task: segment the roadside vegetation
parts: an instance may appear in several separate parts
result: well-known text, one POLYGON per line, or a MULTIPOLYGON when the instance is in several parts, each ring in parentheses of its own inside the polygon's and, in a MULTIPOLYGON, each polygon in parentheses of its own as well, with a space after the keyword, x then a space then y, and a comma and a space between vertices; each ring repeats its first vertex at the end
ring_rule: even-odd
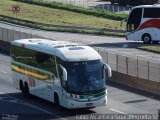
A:
MULTIPOLYGON (((52 2, 53 3, 44 2, 41 0, 13 0, 2 0, 4 1, 0 3, 0 15, 3 15, 24 20, 28 20, 30 21, 48 24, 64 26, 64 28, 54 27, 38 26, 34 24, 28 24, 10 19, 5 19, 7 18, 0 17, 0 20, 23 25, 37 28, 41 29, 50 30, 60 31, 79 32, 86 33, 103 34, 114 35, 115 33, 113 33, 106 30, 106 29, 123 30, 125 29, 125 25, 124 23, 121 27, 120 25, 121 21, 119 21, 123 19, 127 16, 125 15, 121 15, 100 10, 86 9, 87 8, 76 7, 72 5, 68 5, 60 3, 52 2), (15 5, 19 5, 21 9, 19 13, 14 14, 12 11, 12 6, 15 5), (98 28, 98 30, 90 29, 91 30, 85 29, 85 27, 87 28, 98 28), (67 28, 66 26, 73 26, 76 28, 67 28), (83 29, 77 29, 76 27, 84 27, 83 29), (24 3, 24 2, 28 2, 29 3, 24 3), (104 16, 102 15, 104 12, 104 16)), ((116 33, 117 35, 123 35, 123 33, 116 33)))
POLYGON ((155 46, 156 45, 151 45, 149 46, 142 46, 137 49, 139 49, 152 52, 159 53, 160 55, 160 46, 159 45, 155 46))

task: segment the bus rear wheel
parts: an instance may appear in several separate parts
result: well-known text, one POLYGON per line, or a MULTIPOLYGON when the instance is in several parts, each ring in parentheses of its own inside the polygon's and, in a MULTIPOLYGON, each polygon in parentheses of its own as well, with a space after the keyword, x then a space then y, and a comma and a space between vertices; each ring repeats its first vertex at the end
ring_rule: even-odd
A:
POLYGON ((29 87, 27 82, 25 82, 24 89, 24 96, 29 98, 30 96, 29 87))
POLYGON ((20 80, 19 87, 21 91, 23 96, 24 96, 25 92, 25 90, 22 80, 20 80))
POLYGON ((152 40, 151 41, 151 36, 149 34, 145 34, 142 36, 142 40, 144 44, 150 44, 152 40))
POLYGON ((126 6, 127 4, 126 0, 119 0, 118 3, 120 6, 126 6))

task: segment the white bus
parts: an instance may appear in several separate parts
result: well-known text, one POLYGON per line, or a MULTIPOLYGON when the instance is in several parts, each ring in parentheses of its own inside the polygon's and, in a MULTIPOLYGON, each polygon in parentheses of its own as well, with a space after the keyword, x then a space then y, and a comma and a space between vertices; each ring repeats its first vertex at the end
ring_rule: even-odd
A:
POLYGON ((69 42, 61 41, 54 41, 43 39, 22 39, 20 40, 16 40, 11 42, 11 67, 13 76, 13 80, 16 88, 20 89, 25 96, 33 95, 49 101, 55 103, 58 108, 62 108, 64 107, 69 109, 80 108, 87 108, 106 105, 107 101, 107 88, 106 83, 108 78, 111 77, 111 68, 107 64, 103 63, 101 56, 92 48, 88 46, 84 46, 69 42))
POLYGON ((145 43, 158 43, 160 40, 160 5, 156 4, 154 5, 145 5, 134 7, 132 9, 127 20, 127 26, 126 35, 126 39, 129 40, 143 41, 145 43))

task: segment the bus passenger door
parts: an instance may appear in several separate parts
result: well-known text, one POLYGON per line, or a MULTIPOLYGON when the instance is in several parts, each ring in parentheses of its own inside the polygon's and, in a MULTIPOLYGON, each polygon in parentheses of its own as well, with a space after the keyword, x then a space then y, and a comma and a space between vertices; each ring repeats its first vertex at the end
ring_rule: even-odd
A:
POLYGON ((54 80, 54 76, 52 75, 50 75, 50 79, 46 80, 45 83, 45 89, 43 90, 45 97, 44 95, 45 99, 46 99, 52 102, 53 102, 54 94, 53 90, 54 80))

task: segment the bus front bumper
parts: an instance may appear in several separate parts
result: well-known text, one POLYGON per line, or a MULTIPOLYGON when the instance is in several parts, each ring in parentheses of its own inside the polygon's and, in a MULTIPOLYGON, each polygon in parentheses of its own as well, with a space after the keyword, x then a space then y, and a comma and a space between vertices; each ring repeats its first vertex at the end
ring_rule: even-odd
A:
POLYGON ((85 108, 90 108, 100 106, 105 106, 107 103, 107 96, 104 96, 104 97, 91 101, 78 101, 70 99, 67 100, 67 108, 70 109, 85 108))

